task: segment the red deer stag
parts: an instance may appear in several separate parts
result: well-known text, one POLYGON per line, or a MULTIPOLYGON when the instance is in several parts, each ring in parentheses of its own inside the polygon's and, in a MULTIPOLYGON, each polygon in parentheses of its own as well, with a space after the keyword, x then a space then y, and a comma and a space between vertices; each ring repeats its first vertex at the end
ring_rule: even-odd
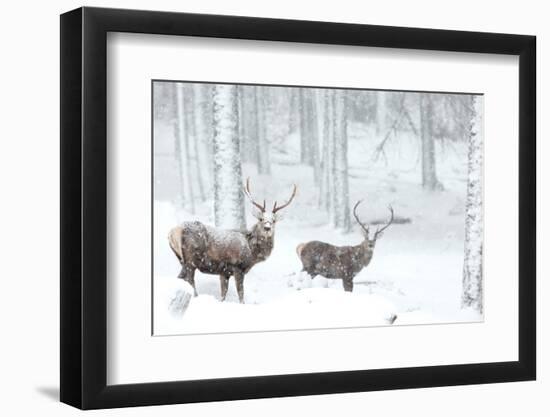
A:
POLYGON ((303 271, 305 271, 310 275, 312 279, 319 275, 329 279, 342 279, 344 290, 349 292, 353 291, 353 279, 359 272, 369 264, 372 258, 376 240, 381 237, 384 230, 393 222, 394 216, 393 208, 389 206, 391 216, 389 222, 381 228, 378 227, 371 240, 369 237, 369 227, 364 225, 359 219, 356 210, 361 201, 358 201, 355 205, 353 211, 354 216, 357 222, 364 231, 364 240, 360 244, 353 246, 335 246, 324 242, 316 241, 299 244, 296 249, 303 266, 303 271))
POLYGON ((266 212, 266 202, 259 204, 252 198, 250 190, 249 179, 247 179, 244 193, 258 210, 253 213, 258 220, 249 231, 225 230, 212 227, 197 221, 185 222, 181 225, 172 229, 169 234, 169 243, 171 248, 180 262, 182 269, 178 277, 188 282, 193 288, 196 297, 197 293, 195 286, 194 275, 197 268, 201 273, 220 275, 221 301, 225 300, 228 288, 229 277, 234 276, 240 303, 244 303, 244 277, 254 265, 265 260, 270 256, 274 243, 274 230, 278 217, 278 212, 288 206, 295 197, 297 189, 295 184, 290 198, 285 204, 278 206, 276 200, 271 212, 266 212))

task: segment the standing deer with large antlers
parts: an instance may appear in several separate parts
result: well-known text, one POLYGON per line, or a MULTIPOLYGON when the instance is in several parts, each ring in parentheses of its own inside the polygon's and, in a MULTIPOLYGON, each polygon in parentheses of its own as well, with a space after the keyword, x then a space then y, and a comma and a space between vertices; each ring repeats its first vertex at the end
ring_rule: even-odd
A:
POLYGON ((295 197, 297 189, 296 184, 288 201, 280 206, 275 202, 271 212, 266 211, 266 200, 261 205, 252 198, 250 190, 249 178, 243 191, 257 210, 253 213, 258 222, 248 231, 224 230, 205 225, 197 221, 185 222, 180 226, 173 228, 169 234, 169 245, 181 263, 182 269, 178 277, 184 279, 194 288, 195 297, 197 293, 194 278, 196 268, 203 273, 220 275, 221 301, 225 300, 228 288, 229 277, 234 276, 238 295, 240 303, 244 303, 244 277, 254 265, 267 259, 273 250, 275 225, 278 219, 278 212, 288 206, 295 197))
POLYGON ((364 240, 360 244, 353 246, 335 246, 324 242, 316 241, 299 244, 296 249, 303 266, 303 271, 305 271, 310 275, 312 279, 319 275, 329 279, 342 279, 344 290, 349 292, 353 291, 353 279, 362 269, 369 265, 372 258, 376 240, 381 237, 384 230, 390 226, 394 218, 394 213, 391 205, 389 208, 391 215, 389 222, 382 227, 377 229, 371 239, 369 235, 369 226, 365 226, 359 219, 356 210, 361 201, 358 201, 353 208, 353 213, 356 220, 364 232, 364 240))

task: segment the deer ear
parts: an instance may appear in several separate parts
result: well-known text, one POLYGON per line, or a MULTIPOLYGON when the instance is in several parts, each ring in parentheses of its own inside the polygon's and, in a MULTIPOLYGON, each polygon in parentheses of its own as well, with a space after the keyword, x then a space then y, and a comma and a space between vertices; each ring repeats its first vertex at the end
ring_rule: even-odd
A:
POLYGON ((253 210, 252 214, 253 214, 254 217, 258 220, 262 220, 263 218, 263 213, 258 210, 253 210))
POLYGON ((281 213, 277 213, 273 215, 273 219, 275 222, 278 221, 282 220, 286 217, 281 213))

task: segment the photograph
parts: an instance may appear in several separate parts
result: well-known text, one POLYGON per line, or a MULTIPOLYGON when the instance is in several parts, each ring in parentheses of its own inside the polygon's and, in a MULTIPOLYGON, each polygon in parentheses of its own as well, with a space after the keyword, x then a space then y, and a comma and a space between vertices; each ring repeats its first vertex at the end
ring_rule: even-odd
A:
POLYGON ((153 336, 439 324, 483 322, 483 95, 470 92, 401 91, 305 86, 251 85, 178 80, 152 80, 152 280, 152 332, 153 336))

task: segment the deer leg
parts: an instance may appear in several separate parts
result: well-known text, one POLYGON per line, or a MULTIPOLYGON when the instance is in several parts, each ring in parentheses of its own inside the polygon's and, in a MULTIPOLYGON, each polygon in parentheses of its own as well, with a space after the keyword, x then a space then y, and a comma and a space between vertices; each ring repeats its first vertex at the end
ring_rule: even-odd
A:
POLYGON ((225 300, 228 289, 229 277, 222 275, 220 275, 220 279, 221 297, 221 301, 223 301, 225 300))
POLYGON ((344 291, 351 292, 353 291, 353 279, 345 278, 344 277, 343 282, 344 291))
POLYGON ((239 299, 239 303, 244 304, 244 276, 241 272, 237 272, 234 274, 236 287, 239 299))
POLYGON ((177 277, 183 279, 187 282, 193 287, 194 292, 194 296, 197 296, 198 294, 196 290, 194 278, 195 269, 191 266, 189 266, 183 265, 180 273, 177 277))
POLYGON ((186 275, 186 269, 184 264, 182 264, 182 267, 180 272, 177 277, 177 278, 184 279, 185 279, 186 275))

